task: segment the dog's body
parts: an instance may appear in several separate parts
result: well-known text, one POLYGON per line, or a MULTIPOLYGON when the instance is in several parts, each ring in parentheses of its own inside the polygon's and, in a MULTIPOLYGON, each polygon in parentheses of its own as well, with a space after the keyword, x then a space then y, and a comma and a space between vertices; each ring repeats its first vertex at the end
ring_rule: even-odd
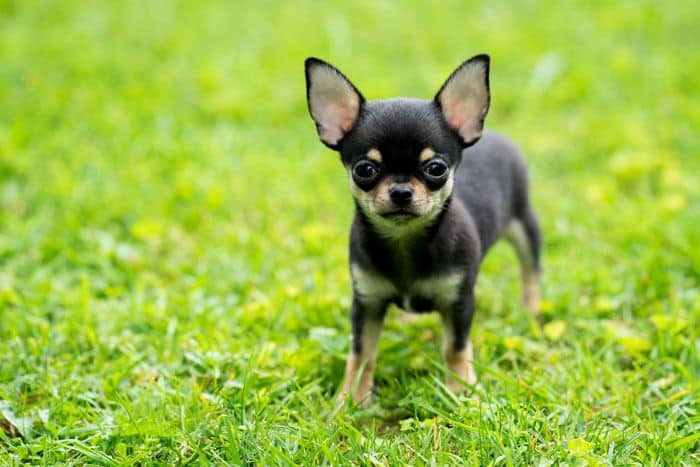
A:
POLYGON ((477 380, 471 364, 473 356, 468 336, 474 310, 474 287, 480 264, 491 245, 504 234, 515 246, 521 263, 524 300, 530 310, 536 314, 539 297, 539 266, 540 234, 536 218, 529 202, 526 168, 520 152, 510 141, 495 133, 487 132, 482 136, 482 127, 489 103, 488 78, 488 57, 482 55, 465 62, 448 80, 433 101, 400 98, 367 102, 350 82, 336 69, 316 59, 307 59, 307 88, 310 111, 323 142, 340 153, 350 175, 350 183, 356 206, 350 241, 350 266, 353 284, 352 322, 353 340, 341 394, 352 393, 356 401, 365 400, 372 387, 377 344, 382 321, 388 306, 393 303, 407 311, 424 312, 437 310, 444 323, 443 353, 448 367, 458 378, 448 377, 447 386, 456 391, 461 388, 460 379, 473 385, 477 380))

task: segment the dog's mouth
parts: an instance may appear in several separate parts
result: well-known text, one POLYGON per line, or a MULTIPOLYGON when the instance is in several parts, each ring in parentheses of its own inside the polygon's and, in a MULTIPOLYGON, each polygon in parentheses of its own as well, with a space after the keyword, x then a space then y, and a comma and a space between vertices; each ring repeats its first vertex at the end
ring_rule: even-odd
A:
POLYGON ((420 217, 418 214, 405 210, 401 209, 401 210, 392 211, 381 214, 383 218, 396 222, 407 222, 413 219, 420 217))

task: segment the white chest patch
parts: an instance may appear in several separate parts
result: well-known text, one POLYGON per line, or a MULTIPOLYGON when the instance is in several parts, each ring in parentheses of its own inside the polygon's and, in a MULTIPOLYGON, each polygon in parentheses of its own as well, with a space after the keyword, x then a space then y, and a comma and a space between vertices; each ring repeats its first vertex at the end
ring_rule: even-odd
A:
POLYGON ((454 272, 448 274, 429 277, 415 281, 411 287, 411 295, 421 296, 431 300, 439 307, 444 307, 454 302, 458 297, 460 286, 464 277, 464 273, 460 272, 454 272))
POLYGON ((378 305, 385 300, 398 294, 396 287, 387 279, 380 275, 363 269, 356 264, 351 264, 351 274, 355 292, 358 294, 361 302, 371 306, 378 305))
POLYGON ((378 306, 388 298, 400 298, 404 309, 408 311, 413 311, 410 306, 411 298, 418 297, 432 301, 437 308, 445 308, 454 302, 458 297, 460 286, 464 277, 464 273, 458 272, 427 277, 416 280, 405 290, 400 290, 389 280, 380 274, 362 269, 354 263, 351 267, 352 277, 355 291, 358 295, 361 302, 369 306, 378 306))

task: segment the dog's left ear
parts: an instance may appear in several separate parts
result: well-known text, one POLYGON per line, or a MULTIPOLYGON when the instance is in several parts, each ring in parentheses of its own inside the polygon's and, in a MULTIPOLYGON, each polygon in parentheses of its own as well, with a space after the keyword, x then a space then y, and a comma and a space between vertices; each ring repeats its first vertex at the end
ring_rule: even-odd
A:
POLYGON ((364 98, 351 82, 338 70, 331 65, 319 59, 311 57, 306 59, 305 66, 308 108, 312 118, 316 124, 317 131, 322 142, 331 148, 337 150, 340 142, 356 123, 364 98))
POLYGON ((465 145, 469 146, 477 141, 481 136, 483 128, 483 123, 489 108, 490 99, 489 84, 489 69, 490 59, 488 55, 482 54, 471 58, 458 67, 450 76, 438 92, 434 100, 439 107, 449 127, 458 133, 465 145))

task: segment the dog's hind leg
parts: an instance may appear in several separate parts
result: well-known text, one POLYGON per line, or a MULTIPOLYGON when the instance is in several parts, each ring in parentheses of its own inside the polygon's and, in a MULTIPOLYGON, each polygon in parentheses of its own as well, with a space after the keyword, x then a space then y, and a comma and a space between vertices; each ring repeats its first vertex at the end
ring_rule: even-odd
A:
POLYGON ((537 219, 531 207, 527 206, 522 215, 511 220, 504 235, 514 247, 519 259, 521 270, 523 302, 533 318, 539 319, 540 285, 540 271, 541 233, 537 219))

